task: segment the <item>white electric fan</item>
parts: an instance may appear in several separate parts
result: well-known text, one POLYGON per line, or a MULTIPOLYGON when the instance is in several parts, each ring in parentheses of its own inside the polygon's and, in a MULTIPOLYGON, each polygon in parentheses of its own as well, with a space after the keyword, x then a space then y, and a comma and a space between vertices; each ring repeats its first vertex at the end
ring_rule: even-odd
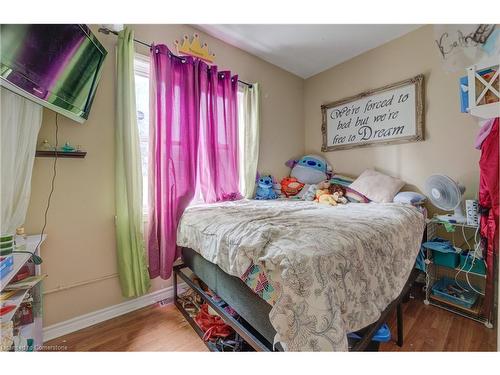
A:
POLYGON ((463 195, 465 191, 465 187, 461 185, 446 175, 434 174, 427 178, 425 185, 426 194, 430 199, 434 206, 446 211, 454 211, 454 214, 442 215, 435 216, 440 220, 455 223, 465 223, 466 221, 461 205, 462 205, 463 195))

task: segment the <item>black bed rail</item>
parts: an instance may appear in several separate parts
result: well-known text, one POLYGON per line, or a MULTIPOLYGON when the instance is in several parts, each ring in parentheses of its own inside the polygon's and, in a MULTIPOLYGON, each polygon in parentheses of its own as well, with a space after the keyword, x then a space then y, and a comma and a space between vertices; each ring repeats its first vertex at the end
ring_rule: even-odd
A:
MULTIPOLYGON (((213 302, 212 298, 202 289, 191 280, 182 270, 183 268, 187 268, 187 266, 183 265, 174 266, 173 282, 174 292, 174 302, 176 306, 181 312, 189 323, 201 338, 203 337, 204 333, 193 319, 179 302, 177 291, 177 276, 178 276, 220 315, 222 319, 254 349, 257 351, 271 351, 269 344, 267 345, 262 341, 264 341, 251 332, 237 320, 222 308, 213 302)), ((204 341, 210 351, 218 351, 214 344, 209 341, 204 341)))
MULTIPOLYGON (((272 345, 260 336, 253 333, 227 312, 216 304, 208 294, 191 280, 181 269, 188 268, 185 264, 174 266, 173 282, 174 294, 174 303, 198 335, 203 339, 204 333, 194 320, 188 313, 179 301, 177 275, 221 316, 222 319, 254 349, 257 351, 272 351, 280 348, 272 348, 272 345)), ((398 346, 403 346, 403 320, 402 303, 408 295, 415 280, 418 275, 418 271, 413 269, 406 283, 398 297, 387 306, 377 321, 359 332, 361 338, 349 351, 364 351, 370 343, 373 337, 379 329, 387 320, 389 314, 396 308, 397 310, 397 342, 398 346)), ((218 351, 217 347, 212 342, 203 340, 210 351, 218 351)))

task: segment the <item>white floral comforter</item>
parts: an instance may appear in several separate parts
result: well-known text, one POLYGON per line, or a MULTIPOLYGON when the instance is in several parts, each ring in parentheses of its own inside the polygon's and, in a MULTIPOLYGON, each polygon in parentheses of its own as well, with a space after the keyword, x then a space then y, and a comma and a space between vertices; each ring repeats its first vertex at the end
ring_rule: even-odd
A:
POLYGON ((347 350, 347 333, 358 330, 376 321, 387 305, 399 295, 412 269, 419 249, 424 227, 424 216, 413 207, 399 204, 350 204, 331 207, 312 202, 275 200, 271 201, 243 200, 206 205, 191 206, 185 211, 178 228, 177 245, 191 248, 229 274, 239 277, 253 264, 258 264, 265 272, 279 295, 270 313, 270 320, 277 333, 275 342, 281 342, 286 351, 347 350))

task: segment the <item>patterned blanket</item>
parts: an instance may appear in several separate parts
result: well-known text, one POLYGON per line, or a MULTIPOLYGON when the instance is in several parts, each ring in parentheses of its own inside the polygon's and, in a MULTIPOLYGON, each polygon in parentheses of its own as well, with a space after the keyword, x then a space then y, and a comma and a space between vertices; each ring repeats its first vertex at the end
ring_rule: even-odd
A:
POLYGON ((242 278, 252 265, 258 265, 257 276, 263 270, 276 296, 273 300, 270 321, 277 333, 275 342, 281 342, 286 351, 347 350, 347 333, 358 330, 376 321, 387 305, 399 295, 413 267, 419 249, 424 227, 424 216, 411 206, 389 203, 349 204, 332 207, 304 201, 265 201, 241 200, 241 201, 192 206, 185 211, 178 228, 177 245, 192 248, 227 273, 242 278))
POLYGON ((247 286, 259 296, 271 305, 273 306, 278 296, 276 287, 275 287, 269 277, 263 269, 257 264, 252 264, 244 273, 244 274, 240 276, 241 280, 245 282, 247 286))

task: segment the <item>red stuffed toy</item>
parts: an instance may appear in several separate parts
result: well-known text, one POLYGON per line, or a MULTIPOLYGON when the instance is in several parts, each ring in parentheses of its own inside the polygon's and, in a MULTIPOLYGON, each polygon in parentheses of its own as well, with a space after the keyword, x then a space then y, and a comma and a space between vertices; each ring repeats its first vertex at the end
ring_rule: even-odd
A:
POLYGON ((304 186, 304 184, 298 181, 297 178, 293 177, 286 177, 281 180, 281 190, 282 192, 287 198, 298 194, 304 186))

